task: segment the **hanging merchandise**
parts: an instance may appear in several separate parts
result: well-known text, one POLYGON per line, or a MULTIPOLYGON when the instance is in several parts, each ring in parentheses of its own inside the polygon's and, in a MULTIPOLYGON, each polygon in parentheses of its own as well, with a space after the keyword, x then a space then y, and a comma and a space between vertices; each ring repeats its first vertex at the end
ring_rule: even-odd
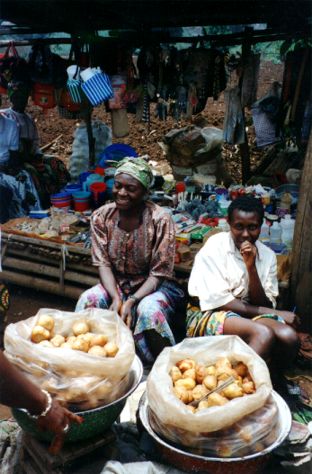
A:
POLYGON ((66 72, 66 61, 59 56, 51 52, 50 47, 38 41, 32 47, 29 57, 28 62, 30 70, 31 80, 35 83, 46 84, 50 84, 54 85, 56 89, 64 87, 66 84, 67 77, 66 72))
POLYGON ((125 101, 126 83, 126 79, 125 75, 119 74, 117 75, 113 75, 110 77, 113 90, 113 96, 108 102, 109 107, 111 110, 120 109, 124 109, 126 104, 125 101))
POLYGON ((30 82, 29 68, 27 62, 22 58, 19 55, 13 41, 9 43, 9 44, 5 52, 0 55, 0 93, 6 94, 7 90, 8 84, 11 80, 14 80, 26 82, 30 82))
POLYGON ((142 116, 142 121, 149 124, 150 122, 150 100, 149 98, 147 84, 145 84, 144 87, 143 103, 142 116))
POLYGON ((97 106, 104 102, 113 97, 113 89, 108 75, 102 72, 100 68, 91 68, 89 67, 81 72, 80 75, 83 81, 82 89, 89 100, 93 106, 97 106))
POLYGON ((225 107, 225 116, 223 130, 223 138, 226 143, 239 145, 240 144, 245 143, 246 138, 244 117, 240 99, 240 89, 237 85, 236 87, 226 89, 224 93, 225 107))
POLYGON ((67 79, 67 88, 71 97, 72 101, 77 104, 81 103, 83 100, 83 92, 81 87, 82 83, 81 79, 80 78, 80 69, 78 65, 72 65, 67 68, 68 81, 67 79))
POLYGON ((280 122, 280 88, 279 84, 275 82, 272 86, 272 90, 265 96, 253 104, 251 108, 254 125, 255 129, 257 146, 262 147, 276 143, 280 141, 280 132, 279 128, 280 122))
POLYGON ((74 103, 72 99, 69 91, 65 88, 62 89, 57 91, 58 92, 57 97, 57 102, 58 112, 61 118, 72 119, 77 120, 75 119, 81 118, 80 104, 74 103))
POLYGON ((241 101, 242 107, 250 107, 257 99, 257 92, 258 82, 260 63, 260 54, 255 54, 251 51, 245 60, 245 64, 243 66, 243 75, 241 89, 241 101))
POLYGON ((49 84, 34 83, 31 96, 34 103, 34 104, 39 106, 45 110, 46 109, 54 108, 56 104, 55 93, 55 89, 53 85, 49 84))

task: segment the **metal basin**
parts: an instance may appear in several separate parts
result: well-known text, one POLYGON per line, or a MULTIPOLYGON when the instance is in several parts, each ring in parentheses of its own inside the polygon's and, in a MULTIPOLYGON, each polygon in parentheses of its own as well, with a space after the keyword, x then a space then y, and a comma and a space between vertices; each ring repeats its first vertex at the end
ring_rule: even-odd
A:
POLYGON ((144 393, 140 401, 138 412, 139 422, 143 428, 153 439, 157 452, 165 463, 171 464, 177 468, 187 472, 204 472, 214 474, 252 474, 264 472, 264 467, 269 460, 272 451, 278 447, 285 439, 289 433, 291 428, 291 413, 286 403, 280 395, 273 391, 272 395, 278 407, 280 432, 275 442, 260 452, 242 457, 224 458, 207 457, 194 454, 171 445, 156 434, 151 427, 149 421, 149 409, 146 394, 144 393))
MULTIPOLYGON (((65 438, 65 442, 72 442, 80 440, 84 440, 98 435, 108 430, 120 414, 124 407, 127 399, 137 387, 142 379, 143 371, 143 366, 138 356, 135 356, 133 363, 130 370, 128 388, 126 392, 123 396, 111 403, 97 408, 83 411, 77 411, 76 413, 82 416, 85 421, 81 424, 71 424, 70 429, 65 438)), ((20 409, 14 408, 12 413, 16 421, 23 430, 28 432, 33 436, 44 441, 51 441, 53 434, 48 432, 47 433, 39 431, 35 421, 29 417, 24 409, 20 409)))

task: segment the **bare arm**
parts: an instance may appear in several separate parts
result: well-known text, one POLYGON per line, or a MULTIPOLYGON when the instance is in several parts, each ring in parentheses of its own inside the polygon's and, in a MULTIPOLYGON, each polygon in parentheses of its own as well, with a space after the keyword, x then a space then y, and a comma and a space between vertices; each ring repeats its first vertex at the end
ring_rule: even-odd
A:
MULTIPOLYGON (((39 415, 47 408, 48 400, 46 395, 39 387, 34 384, 9 362, 2 352, 0 352, 0 402, 8 406, 13 407, 25 408, 33 415, 39 415)), ((68 410, 60 405, 56 400, 53 400, 51 408, 46 415, 38 418, 37 422, 38 428, 44 431, 47 430, 53 432, 55 436, 50 447, 50 452, 55 455, 62 447, 66 433, 63 429, 72 422, 82 423, 82 418, 72 413, 68 410)))
POLYGON ((272 303, 266 295, 264 289, 260 280, 256 266, 256 262, 257 250, 256 246, 246 240, 242 245, 240 249, 241 254, 245 263, 249 278, 248 294, 251 305, 259 305, 268 307, 272 309, 272 303))
POLYGON ((110 296, 112 300, 111 304, 110 309, 114 311, 119 311, 121 306, 121 299, 119 293, 118 294, 117 283, 115 277, 110 267, 105 267, 101 266, 103 267, 99 267, 99 274, 101 283, 107 291, 110 296))
MULTIPOLYGON (((256 316, 272 313, 273 311, 271 307, 259 306, 246 303, 239 299, 234 298, 233 300, 226 304, 218 308, 218 310, 232 311, 244 317, 251 319, 256 316)), ((276 313, 275 309, 273 313, 276 313)))
POLYGON ((153 276, 149 276, 147 279, 136 292, 132 296, 136 299, 130 298, 122 305, 121 314, 122 318, 126 323, 130 328, 131 322, 131 312, 132 308, 135 304, 146 296, 156 291, 161 282, 160 278, 153 276))

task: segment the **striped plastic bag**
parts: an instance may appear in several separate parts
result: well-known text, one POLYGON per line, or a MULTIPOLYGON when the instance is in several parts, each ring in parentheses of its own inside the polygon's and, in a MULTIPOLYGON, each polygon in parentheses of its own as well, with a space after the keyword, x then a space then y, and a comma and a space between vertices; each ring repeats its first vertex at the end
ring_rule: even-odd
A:
POLYGON ((96 106, 106 101, 114 96, 112 85, 108 75, 102 72, 98 72, 84 82, 81 86, 83 91, 93 106, 96 106))

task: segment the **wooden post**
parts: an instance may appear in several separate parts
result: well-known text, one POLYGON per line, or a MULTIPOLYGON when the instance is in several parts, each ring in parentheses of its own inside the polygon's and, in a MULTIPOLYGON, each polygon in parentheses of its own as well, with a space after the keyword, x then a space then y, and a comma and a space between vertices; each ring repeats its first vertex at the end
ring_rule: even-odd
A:
MULTIPOLYGON (((250 177, 250 153, 249 149, 247 133, 245 131, 245 143, 239 145, 240 152, 241 156, 242 182, 245 185, 250 177)), ((246 62, 246 60, 250 54, 251 50, 251 43, 249 37, 253 31, 253 27, 246 27, 245 30, 246 37, 242 44, 242 55, 243 73, 240 82, 240 86, 241 88, 244 74, 244 69, 246 62)), ((245 122, 245 112, 243 108, 243 116, 245 122)))
POLYGON ((293 253, 291 279, 291 292, 292 300, 296 306, 296 311, 301 318, 303 330, 312 330, 312 310, 312 189, 311 185, 312 171, 312 131, 310 134, 300 186, 299 200, 298 204, 293 245, 293 253))

